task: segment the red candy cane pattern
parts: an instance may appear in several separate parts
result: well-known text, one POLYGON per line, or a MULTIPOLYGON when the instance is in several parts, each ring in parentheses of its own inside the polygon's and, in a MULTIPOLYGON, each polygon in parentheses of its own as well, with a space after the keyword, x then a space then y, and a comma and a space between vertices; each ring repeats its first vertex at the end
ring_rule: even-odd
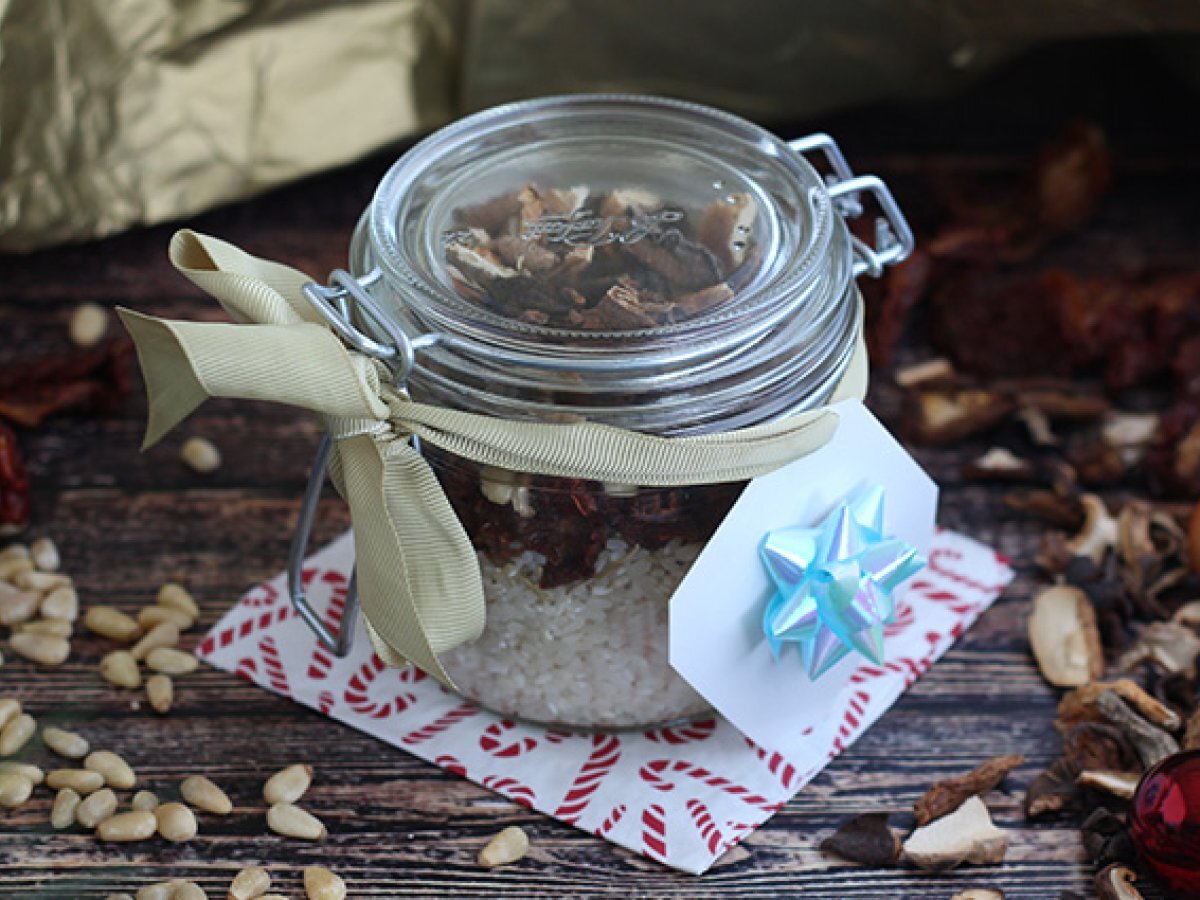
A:
POLYGON ((245 657, 238 661, 234 671, 237 676, 251 683, 257 683, 256 675, 258 666, 256 659, 249 657, 245 657))
POLYGON ((772 812, 776 811, 783 803, 771 801, 705 768, 683 760, 659 759, 648 763, 640 769, 639 774, 642 780, 654 788, 663 792, 672 790, 677 786, 675 782, 664 777, 665 773, 675 773, 687 776, 739 799, 748 805, 772 812))
POLYGON ((715 719, 698 720, 681 726, 670 726, 647 731, 644 735, 648 740, 671 745, 679 745, 703 741, 711 737, 716 731, 717 723, 715 719))
POLYGON ((664 808, 660 805, 655 804, 647 807, 643 810, 642 819, 643 830, 642 834, 643 840, 644 854, 652 858, 665 861, 667 857, 667 846, 666 817, 664 808))
POLYGON ((478 708, 469 704, 463 704, 450 710, 432 722, 405 735, 400 739, 403 744, 411 746, 419 744, 447 731, 457 723, 470 718, 479 712, 478 708))
POLYGON ((594 835, 602 837, 607 836, 620 821, 627 809, 626 804, 617 804, 611 811, 598 828, 593 831, 594 835))
POLYGON ((321 713, 328 715, 336 704, 336 699, 331 691, 321 691, 318 697, 318 708, 321 713))
POLYGON ((270 687, 284 696, 291 697, 292 692, 284 666, 274 637, 268 635, 262 638, 258 645, 263 660, 264 668, 270 687))
POLYGON ((697 829, 711 854, 715 855, 719 853, 723 846, 725 840, 704 803, 694 798, 687 801, 686 807, 697 829))
POLYGON ((593 750, 564 796, 553 816, 569 824, 577 824, 596 790, 621 758, 621 739, 614 735, 597 734, 592 736, 593 750))
POLYGON ((358 713, 378 719, 401 713, 416 701, 416 695, 406 692, 380 702, 372 698, 370 689, 386 666, 374 652, 371 656, 349 680, 343 696, 351 709, 358 713))
POLYGON ((744 742, 752 749, 759 760, 767 763, 768 771, 779 779, 781 786, 785 789, 790 789, 795 781, 797 772, 794 766, 788 759, 778 752, 769 752, 755 744, 747 737, 744 742))
POLYGON ((435 764, 449 772, 463 778, 468 777, 468 771, 465 765, 455 757, 446 753, 435 758, 435 764))
POLYGON ((520 735, 510 734, 518 727, 510 720, 501 720, 488 726, 480 738, 479 745, 481 749, 493 756, 500 758, 513 758, 533 750, 537 744, 537 739, 528 734, 520 735))
POLYGON ((244 639, 257 632, 267 630, 294 615, 293 608, 289 605, 267 610, 260 614, 244 620, 238 624, 210 633, 198 648, 200 655, 207 656, 219 649, 227 648, 235 642, 244 639))
MULTIPOLYGON (((333 571, 326 571, 322 576, 321 580, 331 585, 333 592, 322 618, 329 629, 337 629, 341 625, 348 589, 348 582, 344 575, 333 571)), ((314 646, 311 660, 307 670, 308 677, 318 681, 327 678, 333 666, 333 655, 318 641, 314 646)), ((350 627, 354 627, 354 623, 350 623, 350 627)))
POLYGON ((492 775, 484 778, 482 782, 483 786, 503 794, 526 808, 532 808, 536 800, 536 795, 532 789, 512 777, 492 775))

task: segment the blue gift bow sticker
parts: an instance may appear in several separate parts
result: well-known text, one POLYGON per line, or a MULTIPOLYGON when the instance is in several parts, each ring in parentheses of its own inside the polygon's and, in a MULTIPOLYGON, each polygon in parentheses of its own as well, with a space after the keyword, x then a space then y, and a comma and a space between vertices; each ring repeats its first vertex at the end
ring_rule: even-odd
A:
POLYGON ((884 663, 883 630, 895 617, 894 589, 926 565, 925 561, 911 544, 883 534, 884 488, 871 484, 840 503, 817 527, 779 529, 766 533, 759 551, 776 590, 768 602, 763 615, 763 630, 773 655, 778 660, 783 642, 797 643, 809 677, 815 680, 854 649, 878 665, 884 663))

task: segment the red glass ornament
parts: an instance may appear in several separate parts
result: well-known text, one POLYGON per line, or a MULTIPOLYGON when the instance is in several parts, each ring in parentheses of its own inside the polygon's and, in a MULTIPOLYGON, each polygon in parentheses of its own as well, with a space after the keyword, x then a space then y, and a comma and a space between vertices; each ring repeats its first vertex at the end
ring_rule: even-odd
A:
POLYGON ((1200 750, 1190 750, 1167 757, 1148 770, 1141 779, 1133 798, 1130 816, 1131 835, 1142 860, 1174 898, 1200 898, 1200 750))

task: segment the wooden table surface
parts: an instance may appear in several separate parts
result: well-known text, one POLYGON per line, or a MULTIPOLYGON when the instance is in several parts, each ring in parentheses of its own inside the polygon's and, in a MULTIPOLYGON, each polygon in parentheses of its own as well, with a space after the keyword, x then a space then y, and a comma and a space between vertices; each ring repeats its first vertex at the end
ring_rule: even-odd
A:
MULTIPOLYGON (((207 773, 230 791, 236 811, 226 818, 202 816, 202 835, 185 844, 101 845, 88 833, 50 829, 48 791, 16 811, 0 811, 0 897, 98 897, 172 875, 194 879, 219 898, 239 867, 254 862, 278 867, 277 884, 292 897, 301 896, 299 868, 318 862, 344 875, 354 897, 679 897, 946 898, 971 885, 1003 888, 1006 897, 1048 900, 1068 889, 1088 894, 1092 875, 1072 822, 1027 824, 1019 810, 1024 788, 1058 753, 1060 741, 1051 724, 1057 695, 1038 677, 1023 635, 1038 526, 1005 514, 998 490, 963 482, 960 463, 988 445, 981 439, 951 450, 918 450, 916 455, 942 486, 941 523, 990 543, 1012 558, 1021 573, 1004 597, 872 728, 754 834, 700 878, 676 872, 539 814, 224 672, 207 669, 179 680, 175 710, 161 718, 98 678, 95 665, 108 644, 80 634, 67 665, 41 670, 5 651, 0 696, 17 695, 41 723, 78 727, 98 745, 122 752, 150 787, 169 792, 183 775, 207 773), (1004 864, 933 875, 908 869, 870 870, 823 855, 816 845, 844 816, 887 809, 908 823, 913 801, 934 781, 1000 753, 1023 753, 1029 761, 986 798, 996 822, 1012 835, 1004 864), (305 802, 329 827, 330 837, 314 846, 268 833, 257 796, 266 774, 296 760, 309 760, 320 773, 305 802), (530 855, 515 866, 487 872, 474 856, 489 836, 510 823, 524 826, 533 841, 530 855)), ((118 414, 106 418, 60 417, 21 435, 36 488, 35 535, 53 535, 86 603, 104 602, 135 611, 170 577, 189 584, 204 611, 189 646, 250 586, 280 571, 318 434, 309 419, 288 409, 253 403, 211 402, 153 452, 138 454, 145 408, 139 387, 118 414), (224 465, 213 475, 195 475, 179 463, 178 447, 187 434, 209 435, 224 451, 224 465)), ((157 227, 88 245, 0 259, 0 362, 66 347, 65 327, 70 309, 86 299, 184 318, 216 317, 215 307, 170 270, 164 252, 172 228, 157 227)), ((391 157, 387 155, 185 223, 322 277, 344 262, 350 229, 391 157)), ((1175 182, 1182 162, 1150 153, 1123 158, 1116 191, 1092 227, 1057 250, 1065 260, 1139 260, 1167 265, 1195 264, 1198 248, 1196 178, 1175 182)), ((903 202, 920 207, 929 167, 1018 173, 1020 153, 944 155, 873 151, 847 141, 855 167, 887 176, 903 202)), ((316 541, 329 541, 349 524, 344 506, 330 494, 322 503, 316 541)), ((897 399, 886 373, 877 373, 871 402, 887 416, 897 399)), ((927 353, 918 327, 902 353, 909 360, 927 353)), ((45 766, 52 758, 40 746, 27 756, 45 766)))

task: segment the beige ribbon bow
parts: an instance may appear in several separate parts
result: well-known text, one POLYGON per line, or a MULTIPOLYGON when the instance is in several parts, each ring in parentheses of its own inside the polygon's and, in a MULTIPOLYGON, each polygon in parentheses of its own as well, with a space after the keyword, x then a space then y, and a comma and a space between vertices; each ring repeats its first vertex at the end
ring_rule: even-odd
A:
MULTIPOLYGON (((398 393, 381 362, 348 349, 310 307, 301 290, 311 279, 295 269, 253 257, 224 242, 183 230, 172 239, 169 258, 184 275, 215 298, 240 324, 167 321, 121 309, 120 316, 134 338, 147 386, 150 413, 144 447, 152 446, 210 396, 270 400, 316 412, 334 441, 333 474, 352 512, 360 599, 374 648, 388 665, 414 664, 450 685, 437 654, 479 637, 484 627, 485 611, 480 569, 471 544, 426 460, 412 447, 411 436, 481 464, 534 474, 661 487, 745 480, 769 472, 824 445, 836 429, 836 415, 823 408, 741 430, 671 439, 593 423, 549 424, 511 421, 416 403, 398 393)), ((856 353, 832 400, 863 396, 867 385, 866 356, 860 335, 856 353)))

